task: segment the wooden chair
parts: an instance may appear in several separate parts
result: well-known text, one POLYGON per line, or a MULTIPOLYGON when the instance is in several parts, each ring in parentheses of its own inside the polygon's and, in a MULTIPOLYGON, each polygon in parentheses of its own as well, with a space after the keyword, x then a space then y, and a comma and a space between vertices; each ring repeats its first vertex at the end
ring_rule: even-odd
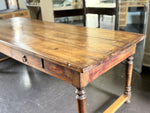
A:
POLYGON ((100 28, 100 15, 113 15, 111 16, 115 15, 115 30, 118 30, 118 26, 119 14, 118 15, 119 9, 119 0, 116 0, 116 7, 114 8, 109 8, 111 7, 107 8, 109 7, 104 8, 103 6, 103 8, 99 7, 86 7, 86 3, 85 0, 83 0, 83 4, 84 16, 84 24, 86 27, 86 15, 87 13, 92 14, 98 14, 98 28, 100 28))

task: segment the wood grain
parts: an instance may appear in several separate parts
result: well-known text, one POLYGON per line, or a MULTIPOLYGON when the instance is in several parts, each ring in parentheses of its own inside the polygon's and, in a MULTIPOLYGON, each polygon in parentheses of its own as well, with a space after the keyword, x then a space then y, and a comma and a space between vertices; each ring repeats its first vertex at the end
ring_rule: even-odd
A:
POLYGON ((87 28, 76 26, 61 24, 44 22, 36 20, 32 20, 24 18, 18 17, 19 18, 14 18, 3 21, 0 22, 0 37, 1 43, 6 43, 10 45, 8 46, 15 46, 16 48, 20 48, 25 51, 40 55, 48 60, 52 62, 79 72, 85 72, 84 70, 88 71, 99 65, 111 57, 130 46, 135 44, 144 38, 146 36, 139 34, 131 33, 115 31, 106 30, 98 29, 87 28), (69 68, 68 64, 70 64, 69 68))

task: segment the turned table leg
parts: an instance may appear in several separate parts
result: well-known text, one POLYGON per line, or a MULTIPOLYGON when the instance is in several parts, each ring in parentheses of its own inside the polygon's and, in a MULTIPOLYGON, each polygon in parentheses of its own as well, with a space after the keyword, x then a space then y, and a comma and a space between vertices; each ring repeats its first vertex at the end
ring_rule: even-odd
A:
POLYGON ((86 97, 85 93, 86 93, 84 89, 76 89, 76 98, 78 110, 78 113, 86 113, 86 97))
POLYGON ((133 58, 134 60, 133 56, 130 56, 127 60, 127 68, 126 75, 126 79, 125 92, 124 93, 127 97, 128 95, 128 98, 126 102, 126 103, 130 103, 131 101, 131 83, 132 79, 133 65, 133 58))

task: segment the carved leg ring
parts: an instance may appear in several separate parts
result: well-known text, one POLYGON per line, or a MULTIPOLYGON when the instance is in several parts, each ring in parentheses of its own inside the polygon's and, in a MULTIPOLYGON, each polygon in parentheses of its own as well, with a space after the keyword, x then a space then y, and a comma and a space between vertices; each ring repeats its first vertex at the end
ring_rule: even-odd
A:
POLYGON ((76 98, 78 110, 78 113, 86 113, 86 97, 85 93, 86 93, 84 89, 76 89, 76 98))
POLYGON ((126 103, 130 103, 131 101, 131 83, 132 79, 133 65, 133 58, 134 60, 133 56, 130 56, 127 60, 127 66, 126 79, 125 92, 123 93, 129 97, 127 101, 126 102, 126 103))

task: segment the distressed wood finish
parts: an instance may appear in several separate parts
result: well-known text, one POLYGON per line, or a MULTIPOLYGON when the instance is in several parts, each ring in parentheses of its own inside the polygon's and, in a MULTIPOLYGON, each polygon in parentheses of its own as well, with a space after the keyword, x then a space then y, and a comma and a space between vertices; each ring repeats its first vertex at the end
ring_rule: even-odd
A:
MULTIPOLYGON (((77 97, 78 113, 86 113, 86 100, 84 89, 88 84, 113 67, 119 63, 135 53, 136 44, 140 41, 146 37, 144 35, 119 31, 114 31, 99 29, 87 28, 76 26, 54 23, 44 22, 37 20, 32 20, 25 18, 20 17, 16 17, 11 19, 0 21, 0 52, 1 52, 25 64, 33 67, 41 71, 58 78, 67 82, 71 84, 77 88, 77 97), (81 99, 80 97, 85 97, 81 99)), ((130 76, 127 80, 127 87, 130 86, 130 76)), ((128 68, 128 70, 132 70, 132 68, 128 68)))

